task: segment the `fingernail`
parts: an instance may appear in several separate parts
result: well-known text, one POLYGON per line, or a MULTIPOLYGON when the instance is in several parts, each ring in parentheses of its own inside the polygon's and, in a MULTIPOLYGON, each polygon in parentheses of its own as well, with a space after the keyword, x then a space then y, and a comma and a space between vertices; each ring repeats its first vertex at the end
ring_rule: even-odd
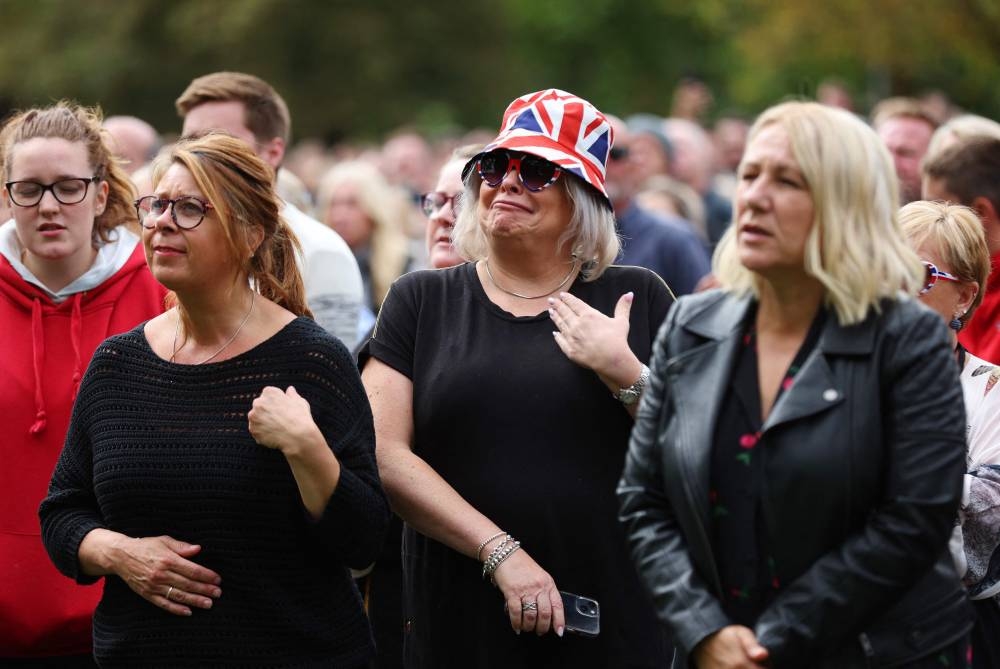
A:
POLYGON ((548 300, 547 300, 550 305, 554 305, 555 303, 555 298, 549 297, 548 300))
POLYGON ((190 609, 186 609, 183 611, 183 615, 186 616, 190 616, 192 615, 192 611, 190 609))
POLYGON ((563 637, 564 631, 564 627, 560 626, 556 628, 556 633, 560 638, 563 637))
POLYGON ((554 317, 555 311, 554 313, 554 309, 550 308, 548 309, 548 313, 550 317, 554 317))
POLYGON ((221 590, 216 588, 216 589, 212 589, 211 596, 217 598, 221 596, 221 590))
POLYGON ((208 609, 212 608, 213 602, 211 599, 205 599, 203 602, 204 608, 208 609))
POLYGON ((519 630, 514 630, 516 635, 520 635, 521 631, 519 630))
POLYGON ((626 296, 628 300, 630 300, 634 299, 634 293, 630 291, 631 292, 628 292, 626 296))

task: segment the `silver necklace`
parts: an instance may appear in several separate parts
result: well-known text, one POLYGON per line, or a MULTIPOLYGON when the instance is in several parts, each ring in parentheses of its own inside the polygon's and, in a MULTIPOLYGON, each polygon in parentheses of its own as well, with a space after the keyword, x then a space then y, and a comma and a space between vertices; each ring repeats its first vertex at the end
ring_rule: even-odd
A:
POLYGON ((486 272, 493 286, 502 292, 521 299, 531 300, 543 298, 560 289, 569 281, 576 269, 576 262, 574 261, 569 272, 561 282, 552 289, 542 294, 534 296, 523 295, 505 288, 496 281, 491 272, 488 258, 484 260, 486 272))
MULTIPOLYGON (((251 304, 249 310, 236 330, 223 346, 210 356, 201 361, 193 364, 200 365, 204 364, 215 358, 233 343, 248 321, 253 311, 256 292, 251 290, 251 304)), ((177 346, 177 342, 180 324, 180 317, 178 311, 177 325, 176 323, 172 349, 172 354, 168 362, 174 362, 176 354, 179 350, 177 346)))

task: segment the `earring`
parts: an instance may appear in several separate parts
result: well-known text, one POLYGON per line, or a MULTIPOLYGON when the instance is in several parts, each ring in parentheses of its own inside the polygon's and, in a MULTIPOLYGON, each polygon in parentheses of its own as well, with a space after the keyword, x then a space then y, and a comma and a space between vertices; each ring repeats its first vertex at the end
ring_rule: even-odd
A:
POLYGON ((963 328, 964 324, 961 319, 962 315, 963 317, 965 313, 964 311, 955 315, 949 323, 950 328, 957 332, 963 328))

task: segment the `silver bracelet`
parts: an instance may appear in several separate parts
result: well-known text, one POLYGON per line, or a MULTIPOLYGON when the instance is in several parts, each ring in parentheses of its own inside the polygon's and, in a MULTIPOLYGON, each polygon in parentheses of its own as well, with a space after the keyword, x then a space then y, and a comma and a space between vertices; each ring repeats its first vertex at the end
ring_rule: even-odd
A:
POLYGON ((497 558, 492 564, 488 572, 491 582, 495 587, 496 583, 494 576, 497 569, 503 562, 519 549, 521 545, 520 542, 515 541, 513 544, 509 545, 505 551, 500 555, 497 558))
MULTIPOLYGON (((507 533, 502 531, 484 540, 478 547, 476 553, 476 557, 477 561, 481 561, 481 553, 485 546, 494 540, 503 536, 507 533)), ((508 534, 508 539, 510 538, 508 534)))

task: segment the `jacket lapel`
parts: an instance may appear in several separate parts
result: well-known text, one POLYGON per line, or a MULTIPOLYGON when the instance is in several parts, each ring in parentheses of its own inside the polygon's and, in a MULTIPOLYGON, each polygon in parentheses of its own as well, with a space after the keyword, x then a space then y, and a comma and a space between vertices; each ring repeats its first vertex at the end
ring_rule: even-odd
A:
POLYGON ((840 325, 835 313, 831 311, 828 315, 819 340, 789 389, 780 397, 763 426, 762 432, 766 432, 782 424, 807 417, 829 409, 845 401, 844 385, 836 379, 830 366, 830 359, 840 355, 869 355, 873 348, 875 316, 872 312, 861 324, 845 327, 840 325))

